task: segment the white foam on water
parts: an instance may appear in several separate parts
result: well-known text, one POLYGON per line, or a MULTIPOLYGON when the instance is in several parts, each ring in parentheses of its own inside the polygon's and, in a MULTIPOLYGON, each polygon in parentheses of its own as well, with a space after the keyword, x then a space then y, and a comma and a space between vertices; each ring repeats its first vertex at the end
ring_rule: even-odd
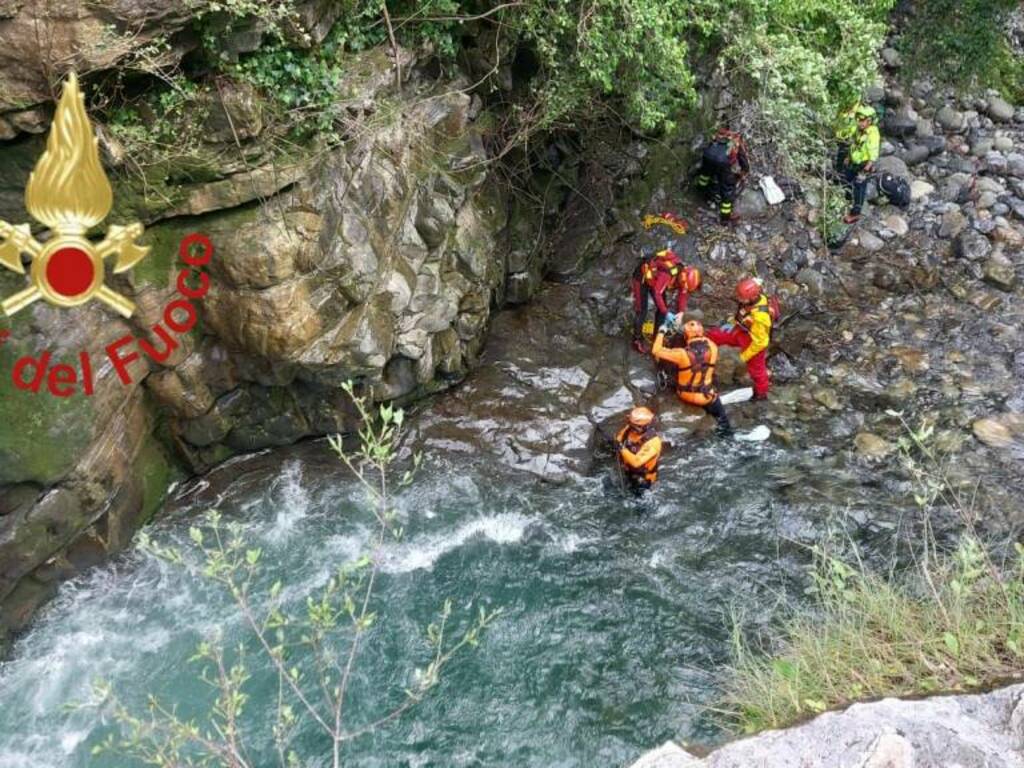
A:
POLYGON ((287 463, 279 476, 272 482, 270 490, 271 503, 277 507, 273 525, 265 534, 268 541, 280 541, 288 538, 298 522, 306 517, 313 504, 310 494, 303 482, 302 464, 298 461, 294 460, 287 463))
POLYGON ((597 541, 597 537, 587 536, 573 532, 569 532, 560 538, 556 538, 554 543, 561 551, 567 554, 571 554, 577 551, 581 548, 597 541))
POLYGON ((493 516, 477 518, 464 523, 453 530, 444 533, 419 536, 394 548, 385 549, 381 561, 381 569, 386 573, 398 574, 421 570, 431 570, 439 558, 477 537, 481 537, 498 544, 513 544, 519 542, 534 519, 515 513, 504 513, 493 516))

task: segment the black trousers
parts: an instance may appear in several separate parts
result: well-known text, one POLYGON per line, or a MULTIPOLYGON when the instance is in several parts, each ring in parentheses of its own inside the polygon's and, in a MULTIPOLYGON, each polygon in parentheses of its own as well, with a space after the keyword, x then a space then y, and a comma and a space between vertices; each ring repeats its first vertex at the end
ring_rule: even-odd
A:
POLYGON ((730 435, 733 431, 724 405, 719 397, 716 397, 714 401, 704 407, 705 412, 714 417, 717 423, 717 430, 720 435, 730 435))
POLYGON ((861 174, 866 164, 851 164, 847 165, 844 171, 844 176, 852 197, 852 204, 851 213, 858 216, 862 211, 866 196, 868 180, 867 176, 861 174))
POLYGON ((705 196, 718 202, 720 215, 724 220, 732 216, 738 183, 737 175, 733 171, 731 165, 714 163, 704 156, 697 178, 697 186, 705 196))
MULTIPOLYGON (((643 325, 647 317, 649 306, 653 302, 653 298, 651 290, 648 285, 644 284, 640 290, 640 310, 636 314, 634 320, 633 339, 641 339, 643 335, 642 331, 643 325)), ((664 322, 666 316, 659 310, 655 303, 655 316, 654 327, 656 333, 664 322)))

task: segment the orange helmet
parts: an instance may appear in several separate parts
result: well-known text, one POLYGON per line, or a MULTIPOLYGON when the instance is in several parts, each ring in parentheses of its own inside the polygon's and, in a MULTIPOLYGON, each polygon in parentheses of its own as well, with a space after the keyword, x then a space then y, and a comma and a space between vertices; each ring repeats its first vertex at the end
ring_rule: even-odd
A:
POLYGON ((702 285, 702 278, 700 270, 694 267, 687 267, 683 268, 680 278, 680 284, 687 293, 693 293, 699 291, 702 285))
POLYGON ((689 342, 691 339, 704 336, 704 329, 701 322, 695 320, 691 320, 684 323, 683 330, 685 340, 689 342))
POLYGON ((654 419, 654 415, 652 411, 646 407, 640 406, 632 409, 629 414, 628 420, 631 425, 639 427, 645 427, 651 424, 654 419))
POLYGON ((736 286, 735 295, 736 299, 742 304, 750 304, 758 300, 761 294, 761 283, 755 278, 749 277, 740 281, 736 286))

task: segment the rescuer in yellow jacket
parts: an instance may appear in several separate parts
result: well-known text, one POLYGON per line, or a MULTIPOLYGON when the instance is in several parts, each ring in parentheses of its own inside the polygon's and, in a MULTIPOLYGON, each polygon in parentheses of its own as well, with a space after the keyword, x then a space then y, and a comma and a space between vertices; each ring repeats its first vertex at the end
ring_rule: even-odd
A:
POLYGON ((852 189, 853 206, 845 218, 846 223, 855 223, 860 217, 865 199, 869 174, 874 170, 874 163, 879 159, 881 142, 879 129, 876 124, 876 110, 869 106, 861 105, 856 108, 857 129, 850 141, 848 162, 844 171, 846 180, 852 189))
POLYGON ((631 409, 627 423, 616 436, 616 441, 619 451, 618 459, 632 490, 636 492, 642 492, 652 487, 658 477, 658 465, 663 446, 662 442, 653 425, 654 415, 650 409, 641 406, 631 409))
POLYGON ((665 326, 659 331, 652 348, 652 353, 657 360, 667 362, 677 368, 677 396, 685 403, 700 407, 717 420, 719 434, 729 435, 732 431, 726 411, 715 386, 715 369, 718 359, 718 346, 706 336, 702 324, 697 321, 687 321, 683 327, 685 346, 681 348, 670 348, 665 346, 665 326))
POLYGON ((773 304, 763 292, 760 283, 756 278, 748 277, 737 283, 735 294, 739 307, 734 319, 736 323, 708 329, 707 336, 717 344, 739 348, 741 360, 745 363, 753 385, 755 399, 766 399, 770 388, 770 377, 767 365, 767 352, 770 341, 773 322, 773 304))

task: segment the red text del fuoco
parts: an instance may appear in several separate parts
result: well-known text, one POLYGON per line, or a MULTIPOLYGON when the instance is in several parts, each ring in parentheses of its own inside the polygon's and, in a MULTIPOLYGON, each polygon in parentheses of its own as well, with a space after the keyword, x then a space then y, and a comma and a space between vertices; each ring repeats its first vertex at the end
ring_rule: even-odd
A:
MULTIPOLYGON (((123 385, 134 383, 128 366, 140 358, 140 352, 156 364, 164 363, 180 345, 180 338, 194 327, 198 319, 197 310, 192 302, 205 296, 210 286, 209 276, 205 269, 213 255, 213 247, 209 238, 203 234, 191 233, 182 240, 179 247, 179 255, 185 266, 178 272, 175 285, 178 296, 164 307, 161 321, 153 326, 150 339, 125 335, 105 347, 105 355, 112 365, 123 385)), ((79 391, 86 395, 94 395, 94 367, 88 351, 83 351, 79 354, 76 366, 63 363, 51 365, 51 351, 45 351, 37 357, 25 356, 16 361, 12 370, 13 385, 20 390, 38 393, 45 390, 55 397, 67 398, 79 391)), ((0 332, 0 343, 6 340, 9 332, 0 332)))

